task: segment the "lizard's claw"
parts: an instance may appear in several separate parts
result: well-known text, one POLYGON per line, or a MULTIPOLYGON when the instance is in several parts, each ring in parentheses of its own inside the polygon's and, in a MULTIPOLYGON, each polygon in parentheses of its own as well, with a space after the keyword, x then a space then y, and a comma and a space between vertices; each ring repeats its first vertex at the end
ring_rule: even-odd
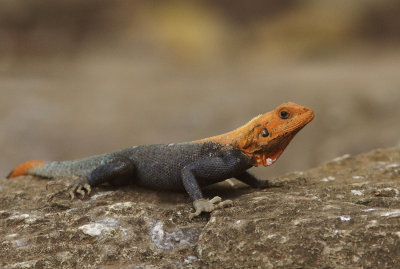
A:
POLYGON ((230 206, 234 203, 230 200, 222 201, 221 197, 216 196, 210 200, 204 199, 199 199, 194 201, 193 203, 194 209, 195 207, 195 212, 190 214, 189 216, 190 220, 199 215, 203 212, 211 212, 214 210, 230 206))
POLYGON ((80 177, 73 183, 68 187, 68 192, 72 201, 75 197, 76 192, 77 193, 81 195, 81 198, 84 198, 86 194, 89 195, 91 191, 91 188, 89 183, 86 177, 80 177))

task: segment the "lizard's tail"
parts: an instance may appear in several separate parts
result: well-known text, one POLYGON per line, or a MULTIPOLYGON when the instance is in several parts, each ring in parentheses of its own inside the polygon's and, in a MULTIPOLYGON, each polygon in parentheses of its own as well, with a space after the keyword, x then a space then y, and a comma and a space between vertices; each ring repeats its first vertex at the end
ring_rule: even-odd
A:
POLYGON ((34 160, 32 161, 28 161, 23 163, 18 166, 12 171, 8 174, 7 178, 13 178, 24 175, 28 175, 30 171, 31 170, 36 167, 40 166, 46 163, 47 162, 34 160))

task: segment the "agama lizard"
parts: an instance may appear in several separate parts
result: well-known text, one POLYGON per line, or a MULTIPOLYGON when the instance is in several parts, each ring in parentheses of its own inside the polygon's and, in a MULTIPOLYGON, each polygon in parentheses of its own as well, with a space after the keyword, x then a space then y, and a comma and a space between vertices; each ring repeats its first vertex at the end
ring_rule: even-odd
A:
POLYGON ((233 177, 253 187, 268 187, 268 181, 259 179, 247 171, 250 167, 262 165, 268 166, 274 163, 297 133, 315 117, 313 111, 307 107, 288 102, 281 105, 274 110, 256 117, 243 126, 224 134, 190 142, 171 144, 143 145, 78 160, 46 162, 40 161, 29 161, 20 165, 11 172, 7 178, 13 178, 23 175, 31 175, 46 178, 78 177, 78 178, 68 189, 72 199, 78 192, 83 197, 91 192, 91 187, 107 182, 113 185, 135 184, 147 187, 164 190, 185 190, 193 201, 195 212, 190 214, 190 218, 197 216, 203 212, 210 212, 217 208, 221 208, 233 202, 229 201, 221 202, 221 198, 217 196, 210 200, 204 199, 201 188, 224 180, 233 177))

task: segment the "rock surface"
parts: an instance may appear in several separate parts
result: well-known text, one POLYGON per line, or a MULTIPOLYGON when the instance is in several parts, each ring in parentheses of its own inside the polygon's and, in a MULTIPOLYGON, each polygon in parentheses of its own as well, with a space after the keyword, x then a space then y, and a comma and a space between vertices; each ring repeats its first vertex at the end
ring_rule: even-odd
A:
POLYGON ((206 189, 205 196, 219 195, 234 202, 233 207, 215 211, 210 215, 203 215, 189 222, 188 216, 192 209, 189 199, 183 194, 170 194, 143 189, 133 186, 120 189, 109 186, 96 188, 90 198, 72 201, 62 192, 49 201, 50 194, 62 190, 71 180, 50 181, 29 177, 23 177, 13 180, 0 179, 0 268, 130 268, 223 267, 227 268, 250 267, 268 268, 313 267, 324 268, 343 267, 400 268, 400 147, 375 151, 357 156, 343 156, 312 170, 285 175, 274 180, 276 187, 265 190, 255 190, 235 182, 234 188, 225 183, 206 189))

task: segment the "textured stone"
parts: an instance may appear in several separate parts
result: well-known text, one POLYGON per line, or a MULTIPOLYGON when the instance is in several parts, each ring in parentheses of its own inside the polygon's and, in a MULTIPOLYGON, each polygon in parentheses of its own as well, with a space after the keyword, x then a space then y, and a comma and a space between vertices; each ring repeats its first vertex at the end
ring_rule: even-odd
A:
POLYGON ((264 190, 253 190, 235 181, 235 189, 224 183, 206 190, 205 194, 210 197, 218 194, 224 198, 233 200, 234 206, 195 218, 191 223, 187 217, 192 209, 189 199, 183 194, 158 192, 133 186, 122 189, 107 186, 97 187, 89 199, 70 201, 66 194, 60 193, 48 202, 48 196, 64 188, 38 178, 23 177, 12 180, 0 179, 0 268, 69 268, 73 267, 92 268, 98 267, 109 268, 209 267, 214 268, 253 267, 258 268, 316 267, 321 268, 346 267, 400 268, 400 148, 378 150, 357 156, 343 156, 309 171, 292 173, 273 180, 277 187, 264 190))

